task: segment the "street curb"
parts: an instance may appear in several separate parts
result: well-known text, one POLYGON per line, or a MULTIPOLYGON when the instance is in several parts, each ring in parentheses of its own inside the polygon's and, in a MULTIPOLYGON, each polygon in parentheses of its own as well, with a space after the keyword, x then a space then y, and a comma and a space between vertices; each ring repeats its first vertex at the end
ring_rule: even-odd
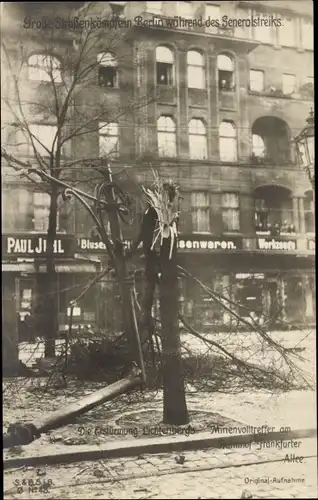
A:
POLYGON ((26 466, 34 466, 69 463, 136 456, 143 454, 150 454, 167 453, 212 448, 218 448, 229 447, 240 444, 245 445, 255 442, 276 441, 307 438, 312 438, 317 436, 317 429, 301 429, 285 432, 278 431, 259 434, 250 433, 248 434, 237 434, 233 435, 229 433, 221 436, 210 435, 212 433, 203 433, 199 436, 194 436, 188 437, 184 436, 164 437, 148 439, 130 440, 125 442, 109 443, 101 447, 84 445, 80 446, 74 446, 74 450, 68 453, 62 452, 49 454, 38 456, 30 456, 15 458, 11 458, 4 460, 3 465, 4 469, 26 466))

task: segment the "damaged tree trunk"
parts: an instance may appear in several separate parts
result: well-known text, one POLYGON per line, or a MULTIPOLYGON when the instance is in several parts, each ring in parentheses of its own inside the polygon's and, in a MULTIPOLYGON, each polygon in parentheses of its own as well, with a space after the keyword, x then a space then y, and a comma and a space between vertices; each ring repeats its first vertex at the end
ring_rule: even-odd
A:
POLYGON ((161 332, 162 348, 164 401, 163 422, 172 425, 183 425, 189 423, 185 394, 184 379, 182 363, 179 322, 178 318, 179 300, 178 274, 177 261, 177 246, 176 241, 170 259, 169 257, 171 241, 171 236, 168 238, 164 238, 160 251, 161 274, 160 279, 160 312, 162 329, 161 332))

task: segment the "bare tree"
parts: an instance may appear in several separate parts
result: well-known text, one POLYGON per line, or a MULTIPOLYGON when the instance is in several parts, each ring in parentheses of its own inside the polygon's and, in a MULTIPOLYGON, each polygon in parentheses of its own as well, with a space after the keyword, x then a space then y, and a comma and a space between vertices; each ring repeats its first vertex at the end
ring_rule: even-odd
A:
MULTIPOLYGON (((125 30, 95 29, 91 25, 76 32, 63 32, 56 30, 41 32, 27 48, 23 43, 11 48, 3 36, 2 49, 8 73, 9 92, 3 98, 7 122, 4 127, 13 132, 14 139, 10 145, 10 139, 1 150, 8 166, 18 170, 27 165, 49 175, 34 176, 31 172, 25 175, 39 189, 49 194, 50 200, 47 234, 46 273, 42 294, 51 299, 44 302, 43 321, 42 329, 46 336, 46 356, 54 354, 54 339, 58 330, 57 289, 57 279, 53 245, 57 235, 57 221, 60 196, 63 189, 58 182, 85 183, 86 187, 95 185, 97 180, 107 177, 107 168, 102 166, 117 153, 118 139, 111 128, 121 120, 131 124, 138 109, 147 105, 151 99, 151 95, 136 97, 125 92, 125 98, 117 101, 105 92, 102 97, 92 90, 96 84, 100 67, 108 68, 111 78, 118 78, 117 64, 123 66, 132 79, 133 74, 130 70, 132 63, 130 43, 125 30), (105 146, 101 154, 92 155, 87 145, 97 133, 102 131, 105 138, 105 146), (38 127, 42 123, 54 125, 54 134, 48 137, 44 134, 45 128, 38 127), (26 71, 37 81, 26 81, 26 71), (35 49, 37 53, 31 59, 28 52, 35 49), (25 161, 26 150, 33 160, 25 161)), ((78 14, 82 20, 92 15, 93 3, 87 3, 78 14)))

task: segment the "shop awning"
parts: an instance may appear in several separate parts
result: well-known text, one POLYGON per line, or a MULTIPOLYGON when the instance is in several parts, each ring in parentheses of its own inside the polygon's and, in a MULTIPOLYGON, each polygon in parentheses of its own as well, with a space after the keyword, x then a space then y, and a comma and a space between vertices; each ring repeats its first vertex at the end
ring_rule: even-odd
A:
MULTIPOLYGON (((56 263, 56 273, 96 273, 99 269, 99 264, 90 262, 74 262, 70 263, 56 263)), ((39 266, 37 266, 33 263, 15 262, 17 263, 2 263, 2 272, 14 272, 18 273, 20 272, 33 274, 38 272, 42 273, 46 273, 46 266, 42 264, 39 266)))

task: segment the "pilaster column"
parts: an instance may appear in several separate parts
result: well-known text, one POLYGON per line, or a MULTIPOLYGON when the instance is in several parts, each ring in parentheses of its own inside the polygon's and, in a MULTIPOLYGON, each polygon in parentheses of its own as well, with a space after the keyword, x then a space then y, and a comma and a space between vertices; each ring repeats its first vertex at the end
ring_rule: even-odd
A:
POLYGON ((297 197, 293 197, 292 201, 293 203, 293 222, 295 226, 295 229, 297 233, 300 232, 300 227, 299 212, 298 203, 298 199, 297 197))
POLYGON ((301 196, 298 200, 299 200, 299 229, 300 233, 305 233, 305 219, 304 204, 304 200, 301 196))
POLYGON ((306 277, 303 282, 304 289, 305 293, 305 318, 312 318, 314 315, 313 293, 312 289, 310 285, 310 280, 306 277))

